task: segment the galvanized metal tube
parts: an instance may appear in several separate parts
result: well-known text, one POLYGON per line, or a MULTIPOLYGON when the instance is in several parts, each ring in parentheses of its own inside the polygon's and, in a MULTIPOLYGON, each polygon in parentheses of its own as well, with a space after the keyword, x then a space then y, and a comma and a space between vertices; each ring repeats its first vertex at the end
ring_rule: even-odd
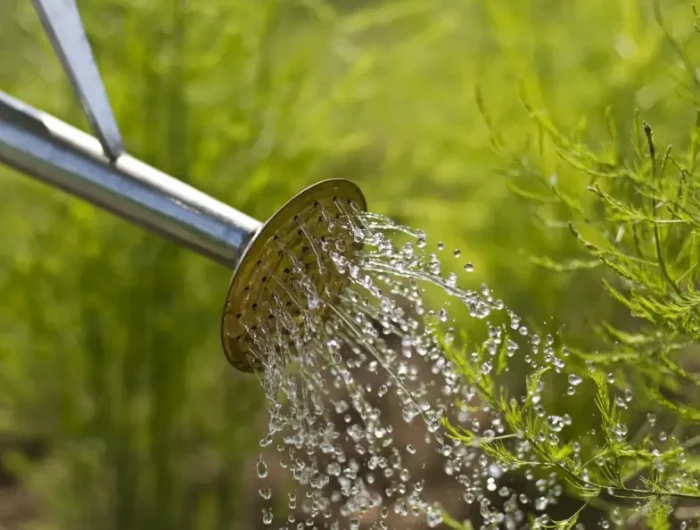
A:
POLYGON ((234 268, 248 240, 261 226, 260 222, 222 203, 186 184, 128 155, 121 155, 112 163, 105 157, 101 144, 97 139, 45 113, 32 108, 0 92, 0 161, 19 171, 83 199, 134 223, 168 238, 230 268, 234 268))

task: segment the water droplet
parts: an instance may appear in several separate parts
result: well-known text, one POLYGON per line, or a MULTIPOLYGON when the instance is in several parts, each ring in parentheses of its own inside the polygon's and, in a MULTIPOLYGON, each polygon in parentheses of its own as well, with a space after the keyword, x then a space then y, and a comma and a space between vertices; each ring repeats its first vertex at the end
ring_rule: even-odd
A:
POLYGON ((434 507, 429 508, 427 514, 426 520, 427 524, 430 528, 434 528, 442 524, 443 520, 442 512, 439 507, 432 506, 434 507))
POLYGON ((579 376, 575 374, 570 374, 568 377, 568 381, 570 385, 575 387, 576 386, 582 383, 582 378, 579 376))
POLYGON ((565 420, 561 417, 556 415, 552 415, 548 417, 548 421, 550 429, 555 432, 559 432, 563 429, 565 425, 565 420))
POLYGON ((622 423, 618 423, 614 425, 613 426, 611 430, 618 440, 619 441, 625 440, 624 439, 627 434, 628 430, 626 425, 622 423))
POLYGON ((450 273, 450 274, 446 282, 446 284, 450 287, 455 287, 457 283, 457 275, 454 273, 450 273))
POLYGON ((260 488, 259 491, 259 495, 264 499, 270 499, 271 497, 271 490, 268 486, 264 488, 260 488))
POLYGON ((268 471, 267 465, 266 464, 263 459, 262 455, 261 454, 258 458, 256 466, 257 468, 257 474, 259 478, 263 478, 267 477, 268 471))
POLYGON ((465 271, 470 273, 474 271, 474 265, 470 262, 469 262, 464 265, 464 269, 465 271))
POLYGON ((487 484, 486 486, 488 491, 494 491, 498 488, 497 487, 496 483, 493 477, 489 477, 487 480, 487 484))

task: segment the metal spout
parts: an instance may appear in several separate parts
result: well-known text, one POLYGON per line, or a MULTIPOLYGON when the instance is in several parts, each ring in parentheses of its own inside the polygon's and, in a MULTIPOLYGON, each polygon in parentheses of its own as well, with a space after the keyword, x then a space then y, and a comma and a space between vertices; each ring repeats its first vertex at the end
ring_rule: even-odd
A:
POLYGON ((95 138, 47 114, 32 108, 0 92, 0 162, 109 211, 138 225, 168 238, 230 268, 234 269, 248 239, 262 226, 260 222, 135 158, 124 153, 113 163, 104 155, 100 142, 95 138))

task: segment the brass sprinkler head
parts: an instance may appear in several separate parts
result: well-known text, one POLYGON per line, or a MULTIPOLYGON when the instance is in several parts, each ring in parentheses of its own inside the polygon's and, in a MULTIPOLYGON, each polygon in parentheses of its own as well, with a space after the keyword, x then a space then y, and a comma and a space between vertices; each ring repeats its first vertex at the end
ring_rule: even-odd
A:
POLYGON ((221 329, 222 344, 229 362, 238 370, 250 372, 261 368, 261 361, 251 354, 252 344, 251 333, 272 322, 275 308, 285 307, 292 315, 299 316, 301 312, 296 303, 305 297, 293 280, 295 267, 301 267, 306 277, 311 280, 317 292, 333 299, 348 283, 347 276, 339 273, 334 265, 320 249, 321 242, 328 240, 340 241, 339 248, 344 248, 345 258, 358 249, 351 231, 339 228, 349 220, 343 217, 352 216, 355 209, 366 211, 366 200, 359 188, 349 180, 331 179, 310 186, 291 199, 260 228, 247 245, 234 272, 225 305, 221 329))

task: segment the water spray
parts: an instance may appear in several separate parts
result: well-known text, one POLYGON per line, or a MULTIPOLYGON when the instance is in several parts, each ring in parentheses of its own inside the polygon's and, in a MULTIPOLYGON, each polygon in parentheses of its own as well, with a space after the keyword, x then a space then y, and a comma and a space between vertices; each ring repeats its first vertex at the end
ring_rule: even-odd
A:
MULTIPOLYGON (((33 0, 33 4, 89 121, 94 137, 51 116, 14 99, 0 91, 0 161, 23 173, 84 200, 234 270, 232 281, 226 299, 221 329, 222 346, 230 363, 241 371, 253 371, 257 363, 248 354, 251 346, 248 331, 254 330, 262 318, 271 318, 271 303, 290 306, 296 290, 288 278, 292 267, 305 267, 317 290, 331 296, 343 289, 347 279, 332 267, 317 266, 318 254, 309 242, 327 233, 329 216, 352 216, 354 211, 366 209, 365 197, 356 185, 344 179, 326 180, 307 188, 291 199, 266 222, 262 223, 143 162, 127 153, 79 14, 75 0, 33 0)), ((350 253, 356 245, 350 238, 345 246, 350 253)))

